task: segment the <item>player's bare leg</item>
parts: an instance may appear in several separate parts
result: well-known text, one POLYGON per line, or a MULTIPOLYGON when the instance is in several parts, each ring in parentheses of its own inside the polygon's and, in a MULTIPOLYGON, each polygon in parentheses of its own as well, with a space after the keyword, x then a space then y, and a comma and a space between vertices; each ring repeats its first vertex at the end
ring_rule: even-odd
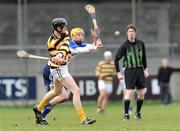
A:
POLYGON ((82 106, 80 98, 80 92, 79 88, 75 82, 71 75, 70 75, 66 77, 62 80, 63 85, 69 89, 73 94, 73 103, 76 110, 79 116, 80 120, 81 123, 84 124, 92 124, 97 121, 93 120, 92 120, 86 117, 85 113, 82 106))
POLYGON ((45 120, 46 114, 47 116, 48 112, 49 114, 52 109, 54 107, 58 104, 62 103, 68 99, 69 97, 69 95, 65 88, 63 87, 61 94, 60 94, 52 99, 53 100, 49 101, 49 104, 48 102, 42 112, 42 116, 45 120))
POLYGON ((43 99, 42 99, 40 103, 37 107, 38 111, 40 111, 41 113, 42 110, 48 102, 56 96, 59 96, 57 95, 61 94, 63 86, 60 81, 56 79, 54 82, 54 89, 50 91, 47 93, 46 94, 43 99))
POLYGON ((36 123, 38 124, 47 125, 45 124, 49 124, 44 121, 43 120, 41 114, 42 111, 47 103, 56 96, 60 94, 62 90, 63 86, 59 80, 55 80, 54 83, 54 89, 50 91, 47 93, 46 94, 39 104, 39 105, 33 108, 35 115, 36 119, 36 123))
POLYGON ((102 111, 102 103, 105 96, 105 92, 107 92, 103 89, 99 89, 99 96, 97 102, 97 113, 101 113, 102 111))
POLYGON ((65 88, 63 88, 61 94, 53 98, 50 102, 50 103, 54 106, 65 101, 69 98, 69 96, 65 88))
POLYGON ((107 92, 106 91, 102 101, 101 110, 104 111, 105 111, 105 109, 107 105, 109 98, 110 94, 107 92))

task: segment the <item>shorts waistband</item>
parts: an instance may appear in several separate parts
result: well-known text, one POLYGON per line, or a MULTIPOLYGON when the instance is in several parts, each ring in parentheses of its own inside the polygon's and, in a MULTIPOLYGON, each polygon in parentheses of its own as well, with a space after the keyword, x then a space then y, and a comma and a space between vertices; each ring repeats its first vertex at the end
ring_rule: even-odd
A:
POLYGON ((143 67, 132 67, 130 68, 124 68, 127 69, 143 69, 143 67))
POLYGON ((50 66, 51 69, 55 69, 59 67, 54 67, 50 66))

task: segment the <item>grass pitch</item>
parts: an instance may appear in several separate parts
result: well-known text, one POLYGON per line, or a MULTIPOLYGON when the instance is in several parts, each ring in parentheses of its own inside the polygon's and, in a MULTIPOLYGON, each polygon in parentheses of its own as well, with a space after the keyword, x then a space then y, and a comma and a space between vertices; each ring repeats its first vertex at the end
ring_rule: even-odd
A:
POLYGON ((166 106, 160 105, 157 103, 145 102, 142 112, 143 121, 136 121, 134 118, 134 114, 131 115, 130 121, 126 122, 122 121, 123 111, 122 103, 118 102, 110 102, 105 113, 103 114, 96 114, 96 103, 84 103, 84 107, 89 117, 96 119, 98 121, 92 125, 83 125, 79 124, 79 120, 77 115, 71 103, 65 104, 58 106, 51 112, 47 118, 50 124, 50 125, 46 126, 36 125, 34 121, 34 115, 32 111, 32 108, 28 107, 0 107, 0 131, 180 131, 180 103, 174 103, 166 106))

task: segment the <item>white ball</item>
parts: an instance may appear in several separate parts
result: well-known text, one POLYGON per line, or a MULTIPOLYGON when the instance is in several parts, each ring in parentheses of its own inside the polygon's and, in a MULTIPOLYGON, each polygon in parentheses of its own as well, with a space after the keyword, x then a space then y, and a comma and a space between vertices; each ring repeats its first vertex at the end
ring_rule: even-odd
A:
POLYGON ((119 31, 115 31, 115 36, 119 36, 120 34, 120 32, 119 31))

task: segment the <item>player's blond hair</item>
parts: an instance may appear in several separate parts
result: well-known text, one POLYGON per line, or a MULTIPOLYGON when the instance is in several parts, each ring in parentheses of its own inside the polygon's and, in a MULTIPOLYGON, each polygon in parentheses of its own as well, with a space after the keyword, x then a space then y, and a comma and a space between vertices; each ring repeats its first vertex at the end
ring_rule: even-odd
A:
POLYGON ((73 28, 71 31, 70 35, 71 37, 78 34, 78 33, 83 32, 84 34, 84 30, 81 28, 73 28))

